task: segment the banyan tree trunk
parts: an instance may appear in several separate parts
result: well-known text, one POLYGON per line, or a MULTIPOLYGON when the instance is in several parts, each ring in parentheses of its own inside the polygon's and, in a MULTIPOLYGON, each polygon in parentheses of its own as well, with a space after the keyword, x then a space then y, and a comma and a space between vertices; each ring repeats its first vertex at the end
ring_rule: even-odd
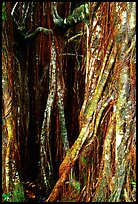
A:
POLYGON ((46 202, 55 202, 61 193, 61 200, 66 201, 74 201, 73 192, 76 188, 80 195, 76 194, 75 201, 94 201, 103 202, 108 201, 112 202, 125 201, 133 201, 133 191, 135 191, 131 183, 132 177, 135 181, 136 172, 132 170, 132 166, 135 165, 136 160, 131 163, 134 157, 135 159, 135 129, 132 134, 132 130, 135 125, 135 95, 132 88, 135 83, 135 77, 133 78, 135 71, 134 65, 135 63, 135 40, 134 27, 131 25, 130 18, 133 18, 133 22, 135 22, 135 17, 132 13, 128 16, 128 11, 135 11, 135 4, 121 5, 122 10, 116 11, 115 4, 113 3, 103 3, 99 9, 99 12, 102 12, 104 16, 99 15, 97 18, 101 21, 101 27, 99 40, 95 39, 96 25, 94 28, 91 21, 86 30, 86 43, 85 86, 85 91, 84 100, 79 117, 80 121, 80 133, 61 164, 59 168, 59 179, 46 202), (77 180, 72 181, 70 175, 71 169, 75 167, 76 160, 79 160, 79 185, 77 180), (127 14, 126 20, 124 23, 119 19, 117 17, 117 12, 123 12, 123 9, 127 14), (73 186, 72 192, 70 195, 70 186, 73 186), (64 192, 65 185, 68 190, 64 192), (94 42, 95 44, 94 51, 93 51, 94 42), (112 17, 116 15, 116 19, 112 17), (110 18, 110 25, 108 23, 110 18), (129 32, 127 27, 127 26, 129 26, 129 32), (81 192, 79 186, 81 186, 81 192))

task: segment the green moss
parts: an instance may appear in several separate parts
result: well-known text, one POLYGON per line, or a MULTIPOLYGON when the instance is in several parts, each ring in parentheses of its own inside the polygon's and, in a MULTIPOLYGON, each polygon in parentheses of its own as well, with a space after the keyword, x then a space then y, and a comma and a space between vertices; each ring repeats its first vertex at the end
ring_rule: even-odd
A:
POLYGON ((71 180, 70 181, 70 185, 76 190, 78 191, 76 192, 80 192, 80 182, 77 181, 73 179, 71 180))
POLYGON ((5 21, 6 19, 6 2, 3 2, 2 5, 2 20, 5 21))

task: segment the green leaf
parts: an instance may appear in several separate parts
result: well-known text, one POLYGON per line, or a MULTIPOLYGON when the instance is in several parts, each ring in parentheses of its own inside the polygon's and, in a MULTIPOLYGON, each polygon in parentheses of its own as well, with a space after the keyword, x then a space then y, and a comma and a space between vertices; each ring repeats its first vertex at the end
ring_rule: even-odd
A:
POLYGON ((7 197, 7 194, 2 194, 3 199, 4 198, 7 197))
POLYGON ((131 182, 134 188, 135 187, 136 189, 136 182, 131 182))
POLYGON ((11 193, 9 192, 6 194, 2 194, 2 197, 5 199, 3 200, 7 202, 8 201, 10 201, 10 199, 11 193))

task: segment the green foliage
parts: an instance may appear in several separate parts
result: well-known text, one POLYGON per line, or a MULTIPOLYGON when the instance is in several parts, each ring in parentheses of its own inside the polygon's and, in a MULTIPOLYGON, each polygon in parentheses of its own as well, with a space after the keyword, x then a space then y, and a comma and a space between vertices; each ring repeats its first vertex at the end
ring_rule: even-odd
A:
POLYGON ((16 185, 14 191, 13 192, 13 196, 14 202, 23 202, 25 198, 24 194, 23 185, 20 183, 16 185))
POLYGON ((81 159, 83 164, 86 164, 87 162, 87 161, 82 155, 81 159))
POLYGON ((24 202, 25 198, 23 187, 24 186, 20 183, 19 183, 17 184, 16 184, 13 190, 13 192, 9 192, 6 194, 2 194, 2 196, 4 200, 4 202, 24 202))
POLYGON ((134 188, 136 188, 136 182, 131 182, 134 188))
POLYGON ((6 19, 6 2, 3 2, 2 5, 2 20, 5 21, 6 19))
POLYGON ((88 24, 89 9, 89 5, 88 4, 85 4, 81 5, 82 6, 76 8, 71 15, 64 19, 64 24, 71 25, 75 24, 73 23, 78 23, 82 21, 83 21, 88 24))
POLYGON ((80 192, 80 182, 77 181, 73 179, 70 180, 70 185, 73 187, 75 187, 73 188, 79 192, 80 192))
POLYGON ((2 196, 4 200, 4 202, 11 202, 12 199, 11 192, 6 193, 8 194, 2 194, 2 196))

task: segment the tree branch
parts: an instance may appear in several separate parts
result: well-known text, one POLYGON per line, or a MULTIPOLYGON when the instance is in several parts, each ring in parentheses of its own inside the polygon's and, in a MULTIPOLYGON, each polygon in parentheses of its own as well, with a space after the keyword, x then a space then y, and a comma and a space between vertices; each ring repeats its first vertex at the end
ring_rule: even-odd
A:
POLYGON ((32 33, 28 35, 25 35, 25 39, 31 38, 37 34, 37 33, 42 32, 46 34, 52 34, 53 33, 52 29, 42 28, 44 27, 38 27, 35 32, 32 33))
MULTIPOLYGON (((63 20, 58 14, 55 2, 54 1, 54 6, 53 4, 51 15, 52 13, 54 23, 56 27, 67 30, 69 28, 79 23, 85 21, 83 22, 87 22, 87 19, 88 21, 90 15, 89 10, 89 3, 85 4, 83 4, 75 9, 72 13, 72 14, 67 17, 63 20)), ((94 15, 100 4, 100 2, 94 2, 93 6, 92 7, 92 20, 94 17, 94 15)))

